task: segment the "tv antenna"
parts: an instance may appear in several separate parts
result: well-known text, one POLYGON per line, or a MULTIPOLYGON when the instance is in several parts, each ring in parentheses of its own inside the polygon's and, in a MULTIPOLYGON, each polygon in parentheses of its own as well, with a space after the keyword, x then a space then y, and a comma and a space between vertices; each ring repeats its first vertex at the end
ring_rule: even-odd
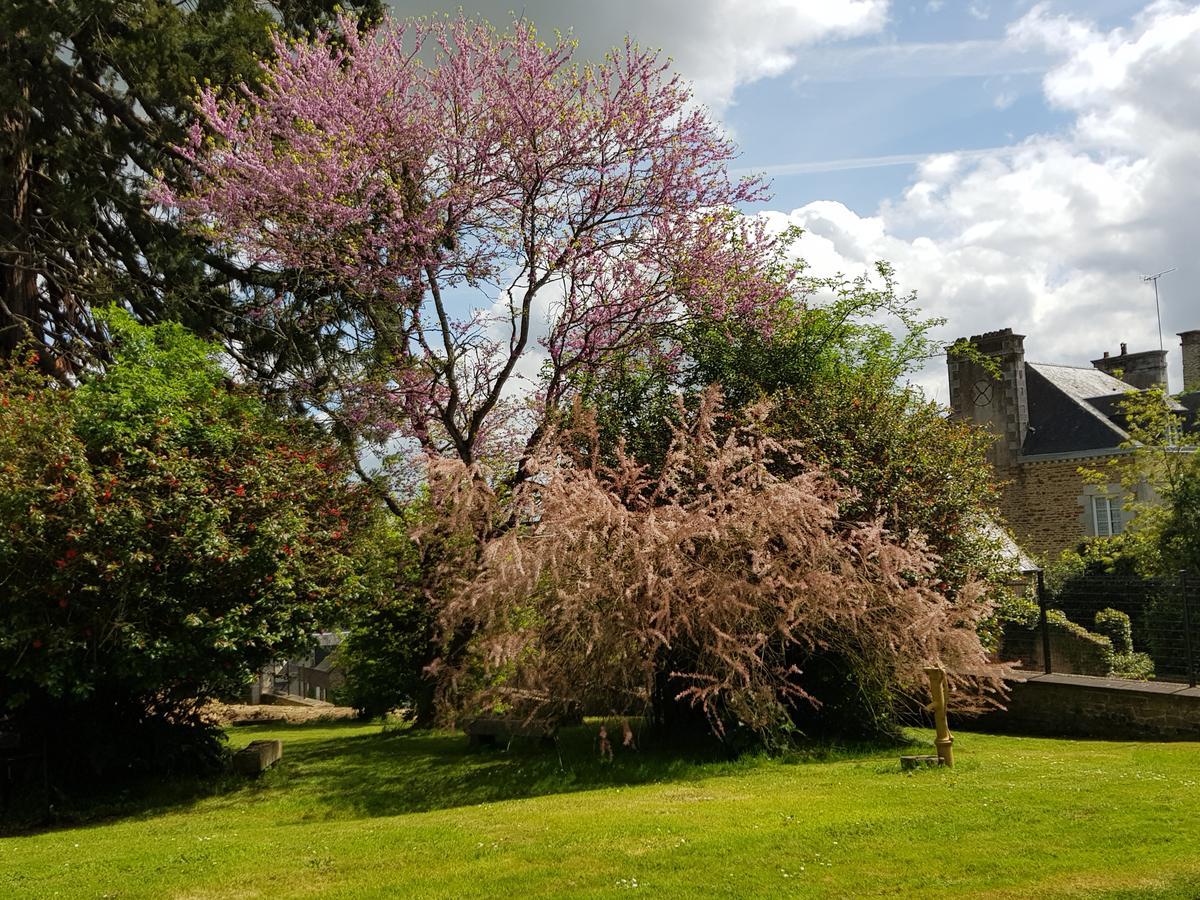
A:
POLYGON ((1162 333, 1161 316, 1161 311, 1159 302, 1158 279, 1165 275, 1175 271, 1177 267, 1172 267, 1156 274, 1143 276, 1143 282, 1152 282, 1154 287, 1160 344, 1160 350, 1164 349, 1162 333))

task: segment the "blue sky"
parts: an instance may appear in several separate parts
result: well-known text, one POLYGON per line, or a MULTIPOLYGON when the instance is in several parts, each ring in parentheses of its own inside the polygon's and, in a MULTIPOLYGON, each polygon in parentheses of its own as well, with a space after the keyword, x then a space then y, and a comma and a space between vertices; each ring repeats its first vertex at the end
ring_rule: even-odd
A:
MULTIPOLYGON (((879 259, 891 261, 903 288, 916 290, 924 311, 947 320, 938 335, 946 339, 1006 327, 1025 334, 1028 359, 1084 365, 1125 341, 1133 351, 1158 347, 1153 292, 1140 276, 1177 266, 1162 282, 1164 346, 1170 351, 1172 388, 1179 388, 1178 331, 1200 327, 1200 174, 1200 0, 1045 0, 953 0, 908 2, 881 0, 528 0, 518 9, 545 31, 573 29, 583 56, 599 55, 629 34, 645 45, 661 47, 742 148, 741 167, 771 174, 775 197, 754 211, 778 224, 805 228, 798 250, 819 274, 859 274, 879 259)), ((511 17, 511 0, 465 0, 461 7, 501 25, 511 17)), ((915 379, 932 397, 946 400, 944 365, 936 359, 915 379)), ((399 15, 457 11, 459 5, 419 0, 392 0, 399 15)))
MULTIPOLYGON (((863 215, 873 213, 884 199, 899 194, 913 177, 916 163, 889 162, 887 158, 1007 146, 1032 135, 1067 127, 1071 116, 1048 107, 1041 94, 1041 80, 1054 59, 1048 52, 1005 50, 1006 26, 1030 10, 1029 2, 948 2, 891 4, 888 25, 878 33, 819 45, 799 54, 796 64, 787 74, 743 86, 723 118, 736 132, 747 169, 769 169, 799 164, 811 167, 801 175, 773 172, 774 208, 793 209, 813 200, 836 199, 863 215)), ((1083 13, 1104 28, 1125 25, 1144 3, 1054 3, 1055 11, 1083 13)))

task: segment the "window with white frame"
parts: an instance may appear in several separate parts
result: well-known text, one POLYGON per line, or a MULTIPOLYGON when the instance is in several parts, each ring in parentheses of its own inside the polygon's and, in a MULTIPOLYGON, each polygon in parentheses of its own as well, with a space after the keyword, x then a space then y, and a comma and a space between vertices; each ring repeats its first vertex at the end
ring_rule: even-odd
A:
POLYGON ((1122 533, 1123 528, 1122 513, 1122 498, 1103 496, 1092 496, 1093 534, 1100 537, 1108 537, 1122 533))

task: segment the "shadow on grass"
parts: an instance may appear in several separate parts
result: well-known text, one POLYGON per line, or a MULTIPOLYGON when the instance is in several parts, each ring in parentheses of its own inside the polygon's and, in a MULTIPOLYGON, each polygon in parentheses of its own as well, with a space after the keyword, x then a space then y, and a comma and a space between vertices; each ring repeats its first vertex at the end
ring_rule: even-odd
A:
MULTIPOLYGON (((250 739, 277 737, 284 741, 283 761, 254 781, 233 775, 136 786, 111 796, 93 799, 68 812, 61 810, 38 830, 74 827, 113 818, 149 818, 214 800, 224 806, 263 802, 279 809, 279 815, 309 820, 389 816, 612 787, 697 780, 748 771, 764 761, 762 754, 745 754, 732 759, 727 748, 712 740, 689 743, 648 741, 636 750, 620 747, 620 729, 613 729, 615 754, 611 762, 600 759, 596 723, 562 730, 557 746, 542 746, 535 741, 517 740, 506 747, 468 749, 465 734, 386 727, 364 734, 362 722, 295 724, 272 723, 238 728, 235 734, 250 739)), ((880 757, 907 746, 902 743, 877 742, 848 745, 810 744, 776 757, 780 762, 797 764, 880 757)))

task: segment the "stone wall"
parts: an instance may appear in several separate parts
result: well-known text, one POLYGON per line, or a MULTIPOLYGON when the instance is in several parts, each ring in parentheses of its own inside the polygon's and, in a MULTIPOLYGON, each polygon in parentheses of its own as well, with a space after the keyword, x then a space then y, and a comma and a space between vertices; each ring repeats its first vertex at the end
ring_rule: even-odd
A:
POLYGON ((1130 354, 1126 350, 1126 345, 1122 343, 1120 355, 1110 356, 1106 353, 1102 359, 1091 360, 1094 367, 1122 380, 1134 388, 1145 389, 1158 385, 1167 386, 1167 350, 1142 351, 1130 354))
MULTIPOLYGON (((1108 638, 1091 632, 1079 625, 1068 621, 1061 612, 1051 610, 1049 618, 1051 671, 1060 674, 1074 674, 1098 676, 1106 676, 1111 672, 1112 644, 1108 638)), ((1018 663, 1025 670, 1036 673, 1045 672, 1044 645, 1040 628, 1027 628, 1015 623, 1005 623, 998 657, 1007 662, 1018 663)))
POLYGON ((1001 513, 1010 526, 1018 545, 1029 554, 1043 559, 1075 546, 1085 535, 1085 511, 1081 498, 1090 492, 1078 470, 1081 464, 1100 460, 1067 459, 1042 462, 1026 462, 1007 473, 997 473, 1011 480, 1002 490, 1001 513))
POLYGON ((958 723, 959 727, 1004 733, 1127 739, 1200 739, 1200 688, 1189 688, 1185 685, 1160 682, 1139 682, 1074 675, 1032 675, 1024 682, 1011 684, 1007 709, 976 719, 958 723))

